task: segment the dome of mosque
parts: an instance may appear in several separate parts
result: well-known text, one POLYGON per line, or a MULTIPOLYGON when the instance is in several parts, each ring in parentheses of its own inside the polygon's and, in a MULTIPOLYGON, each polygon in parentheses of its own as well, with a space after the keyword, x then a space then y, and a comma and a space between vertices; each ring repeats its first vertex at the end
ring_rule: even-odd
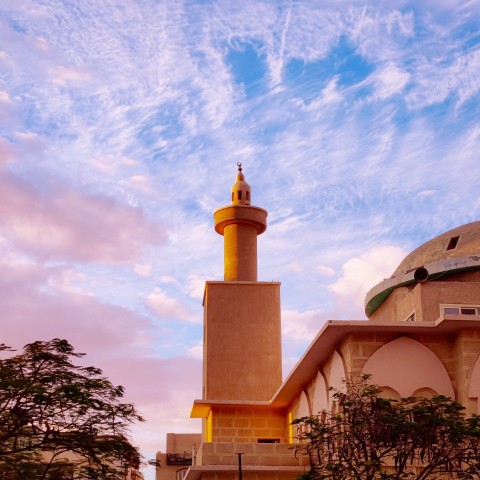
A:
POLYGON ((396 277, 429 264, 452 259, 459 257, 467 257, 473 255, 480 255, 480 221, 476 221, 450 230, 428 241, 414 250, 402 261, 391 277, 396 277))
POLYGON ((480 269, 480 220, 450 230, 428 241, 411 252, 400 264, 390 278, 384 280, 375 286, 366 294, 365 305, 365 310, 368 317, 375 311, 396 288, 408 285, 441 279, 445 279, 450 275, 480 269))

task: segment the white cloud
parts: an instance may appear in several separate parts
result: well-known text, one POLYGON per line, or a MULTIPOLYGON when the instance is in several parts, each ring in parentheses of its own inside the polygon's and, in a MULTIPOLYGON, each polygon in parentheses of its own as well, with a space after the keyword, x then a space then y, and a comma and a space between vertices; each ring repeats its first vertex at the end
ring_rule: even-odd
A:
POLYGON ((13 103, 11 99, 10 98, 9 94, 5 91, 0 91, 0 102, 3 103, 7 104, 11 104, 13 103))
POLYGON ((159 278, 159 279, 162 283, 171 284, 178 284, 178 283, 177 279, 171 276, 165 275, 161 275, 159 278))
POLYGON ((436 195, 436 193, 437 193, 435 189, 428 189, 426 190, 421 190, 423 191, 418 192, 417 196, 420 197, 432 197, 436 195))
POLYGON ((38 37, 34 40, 36 44, 39 49, 44 51, 47 52, 49 51, 49 45, 47 41, 44 38, 38 37))
POLYGON ((480 92, 480 48, 472 51, 460 52, 454 56, 445 57, 438 53, 431 58, 427 57, 418 59, 420 64, 414 78, 414 88, 405 96, 410 108, 415 109, 438 103, 443 103, 451 94, 457 102, 457 109, 480 92))
POLYGON ((287 265, 287 268, 293 272, 298 275, 302 275, 305 271, 303 267, 298 263, 296 262, 292 262, 287 265))
POLYGON ((342 268, 342 275, 337 281, 330 285, 330 290, 335 296, 336 311, 341 315, 350 314, 357 316, 363 317, 363 304, 366 294, 371 288, 384 279, 391 276, 395 269, 407 254, 404 250, 395 246, 385 246, 372 248, 359 257, 352 258, 345 263, 342 268))
POLYGON ((52 82, 57 85, 65 86, 70 83, 74 83, 85 82, 89 80, 90 76, 86 71, 82 71, 81 69, 59 65, 53 68, 51 72, 52 82))
POLYGON ((410 74, 400 69, 396 65, 388 64, 374 75, 375 92, 377 97, 384 100, 394 95, 402 92, 410 78, 410 74))
POLYGON ((338 78, 335 77, 331 80, 330 80, 319 96, 319 97, 305 107, 304 107, 306 111, 318 111, 322 112, 325 107, 337 104, 341 102, 344 98, 342 94, 338 88, 338 78))
POLYGON ((326 319, 324 315, 316 311, 309 311, 301 312, 293 310, 282 310, 282 336, 289 341, 311 342, 322 326, 326 319))
POLYGON ((189 275, 188 278, 187 288, 189 295, 193 298, 199 299, 203 299, 205 287, 205 279, 198 275, 189 275))
POLYGON ((318 272, 322 275, 328 277, 334 276, 336 272, 335 271, 334 269, 328 266, 320 265, 316 267, 317 272, 318 272))
POLYGON ((48 281, 49 286, 61 292, 78 295, 92 295, 84 289, 77 283, 85 280, 86 276, 82 273, 73 269, 67 268, 60 268, 58 269, 54 269, 48 281))
POLYGON ((203 342, 199 341, 196 345, 192 347, 187 350, 188 355, 194 358, 202 360, 203 358, 203 342))
POLYGON ((191 321, 192 322, 197 322, 200 320, 191 312, 177 299, 169 296, 162 290, 158 286, 146 297, 149 307, 161 318, 167 318, 191 321))
POLYGON ((155 190, 152 185, 150 178, 144 175, 133 175, 121 183, 126 186, 140 191, 146 194, 150 195, 155 194, 155 190))
POLYGON ((148 264, 142 264, 138 263, 140 264, 135 264, 133 267, 134 272, 143 277, 147 277, 151 276, 152 270, 152 265, 148 264))

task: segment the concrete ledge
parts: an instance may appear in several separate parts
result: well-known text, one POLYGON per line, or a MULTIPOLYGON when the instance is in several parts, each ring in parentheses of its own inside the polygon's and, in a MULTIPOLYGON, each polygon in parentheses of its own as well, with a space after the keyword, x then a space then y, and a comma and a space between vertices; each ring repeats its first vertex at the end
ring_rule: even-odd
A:
MULTIPOLYGON (((183 480, 200 480, 204 474, 238 474, 238 466, 232 465, 207 465, 203 466, 193 466, 189 468, 183 480)), ((246 473, 276 474, 289 474, 294 478, 300 475, 306 471, 309 467, 291 466, 242 466, 242 472, 246 473)))

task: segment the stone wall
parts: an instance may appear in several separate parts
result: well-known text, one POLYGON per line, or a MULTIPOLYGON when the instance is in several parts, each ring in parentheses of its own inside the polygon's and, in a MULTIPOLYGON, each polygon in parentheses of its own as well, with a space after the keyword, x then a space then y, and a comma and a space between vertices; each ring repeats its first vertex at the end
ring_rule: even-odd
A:
POLYGON ((278 439, 279 442, 284 443, 288 442, 288 424, 284 410, 280 409, 260 408, 251 407, 247 408, 223 407, 213 409, 212 430, 212 438, 213 442, 239 442, 244 443, 248 442, 257 443, 259 439, 278 439))

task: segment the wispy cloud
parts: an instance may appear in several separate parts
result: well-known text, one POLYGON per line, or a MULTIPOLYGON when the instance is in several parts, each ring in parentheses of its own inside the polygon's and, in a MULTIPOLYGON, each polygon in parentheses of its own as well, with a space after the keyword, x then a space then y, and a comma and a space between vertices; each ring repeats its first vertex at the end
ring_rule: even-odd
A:
POLYGON ((374 282, 391 273, 402 255, 424 241, 456 225, 478 219, 480 212, 477 177, 480 136, 478 125, 480 72, 478 28, 480 10, 475 2, 408 2, 303 1, 183 2, 112 0, 90 3, 20 0, 0 7, 0 246, 4 275, 0 283, 4 341, 16 345, 43 337, 64 335, 99 362, 141 403, 152 423, 137 434, 149 449, 155 445, 154 432, 191 428, 187 405, 195 393, 185 386, 199 379, 202 334, 201 305, 204 280, 223 278, 222 238, 213 231, 212 211, 228 203, 237 161, 243 163, 255 204, 269 211, 267 232, 259 238, 259 277, 282 281, 285 362, 290 366, 323 322, 330 318, 359 318, 363 313, 363 293, 374 282), (149 371, 182 401, 175 404, 156 390, 147 393, 152 377, 136 376, 127 359, 131 358, 136 370, 149 371), (171 419, 157 412, 175 410, 171 419))
POLYGON ((29 183, 4 173, 0 178, 0 225, 3 229, 4 234, 26 252, 46 260, 55 260, 59 259, 113 263, 129 262, 139 257, 142 243, 160 243, 166 237, 161 227, 148 220, 140 210, 126 205, 122 205, 111 199, 85 194, 63 185, 56 183, 50 188, 39 190, 29 183), (135 236, 130 235, 135 230, 135 236))

